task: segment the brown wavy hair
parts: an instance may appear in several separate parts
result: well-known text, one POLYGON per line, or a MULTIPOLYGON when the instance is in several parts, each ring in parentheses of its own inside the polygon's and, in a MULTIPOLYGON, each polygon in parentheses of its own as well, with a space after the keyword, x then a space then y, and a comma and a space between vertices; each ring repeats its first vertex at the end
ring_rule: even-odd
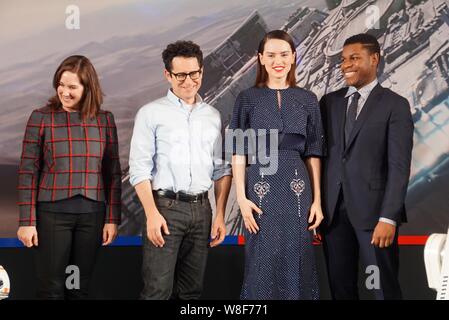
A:
POLYGON ((83 94, 79 103, 79 110, 84 120, 95 118, 97 115, 103 102, 103 94, 95 68, 87 57, 80 55, 74 55, 68 57, 60 64, 55 73, 53 79, 53 87, 56 91, 56 95, 50 98, 47 103, 47 106, 55 110, 63 107, 62 104, 58 96, 57 91, 62 74, 67 71, 77 74, 84 89, 83 94))
MULTIPOLYGON (((290 35, 286 32, 282 30, 274 30, 267 33, 264 37, 259 44, 258 53, 259 54, 263 54, 265 45, 268 40, 272 39, 276 39, 283 40, 289 43, 292 53, 296 52, 295 46, 293 40, 290 35)), ((265 68, 261 63, 258 54, 257 64, 257 74, 255 84, 256 87, 266 87, 268 80, 268 74, 265 68)), ((296 61, 294 61, 289 72, 287 76, 287 82, 290 87, 296 87, 296 79, 295 75, 296 65, 296 61)))

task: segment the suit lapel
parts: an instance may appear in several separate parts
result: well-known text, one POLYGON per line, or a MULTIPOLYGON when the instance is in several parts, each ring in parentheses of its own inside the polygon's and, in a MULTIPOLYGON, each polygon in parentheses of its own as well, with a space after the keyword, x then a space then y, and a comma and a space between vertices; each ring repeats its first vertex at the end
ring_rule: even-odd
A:
MULTIPOLYGON (((367 118, 372 111, 375 107, 376 103, 380 100, 382 93, 382 87, 378 83, 371 92, 360 113, 351 132, 347 145, 346 145, 344 153, 346 153, 355 139, 367 118)), ((343 138, 344 136, 344 124, 343 126, 343 138)))

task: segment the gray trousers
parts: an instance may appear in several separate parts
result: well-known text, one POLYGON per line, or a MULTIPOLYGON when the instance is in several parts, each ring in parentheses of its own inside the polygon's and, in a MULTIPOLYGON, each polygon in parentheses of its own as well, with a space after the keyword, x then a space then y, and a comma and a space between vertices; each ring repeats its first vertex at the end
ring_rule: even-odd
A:
POLYGON ((165 219, 167 223, 170 235, 162 234, 166 244, 161 248, 154 246, 149 240, 147 236, 146 219, 145 219, 142 237, 143 241, 143 250, 142 273, 144 285, 140 298, 145 300, 190 299, 199 299, 202 292, 204 275, 206 266, 211 228, 212 212, 209 201, 205 200, 191 203, 160 197, 155 198, 158 210, 165 219))

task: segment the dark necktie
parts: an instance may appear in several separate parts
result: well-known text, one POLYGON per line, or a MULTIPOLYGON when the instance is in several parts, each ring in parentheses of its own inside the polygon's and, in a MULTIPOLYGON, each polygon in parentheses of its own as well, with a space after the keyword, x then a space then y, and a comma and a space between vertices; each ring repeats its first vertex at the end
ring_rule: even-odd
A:
POLYGON ((352 130, 354 126, 356 120, 358 103, 360 96, 361 95, 357 92, 356 92, 352 95, 352 99, 347 111, 346 115, 345 128, 345 145, 349 144, 348 143, 349 137, 352 130))

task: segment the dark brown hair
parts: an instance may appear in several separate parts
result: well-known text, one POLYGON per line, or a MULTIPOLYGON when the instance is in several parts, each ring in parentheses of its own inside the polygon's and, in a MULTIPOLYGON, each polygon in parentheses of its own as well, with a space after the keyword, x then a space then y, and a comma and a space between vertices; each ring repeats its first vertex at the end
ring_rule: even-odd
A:
MULTIPOLYGON (((104 95, 101 88, 96 71, 89 59, 84 56, 78 55, 75 55, 68 57, 60 64, 55 73, 53 79, 53 88, 57 91, 62 74, 67 71, 77 74, 84 89, 82 97, 79 103, 79 110, 84 120, 96 117, 103 101, 103 97, 104 95)), ((52 97, 48 100, 47 106, 53 109, 58 109, 63 107, 56 91, 56 95, 52 97)))
MULTIPOLYGON (((292 53, 296 52, 295 46, 293 40, 290 35, 286 32, 282 30, 275 30, 268 32, 259 44, 258 53, 263 55, 264 48, 267 41, 271 39, 276 39, 283 40, 289 43, 292 53)), ((257 73, 255 85, 257 87, 266 87, 268 80, 268 74, 264 66, 261 63, 258 55, 257 64, 258 62, 257 69, 257 73)), ((296 79, 295 75, 296 65, 296 61, 294 61, 289 72, 287 76, 287 82, 290 87, 296 87, 296 79)))
POLYGON ((169 44, 166 48, 162 53, 162 57, 164 64, 166 70, 170 72, 172 71, 172 62, 175 57, 196 58, 201 69, 203 62, 203 53, 198 45, 191 41, 186 41, 180 40, 173 43, 169 44))

